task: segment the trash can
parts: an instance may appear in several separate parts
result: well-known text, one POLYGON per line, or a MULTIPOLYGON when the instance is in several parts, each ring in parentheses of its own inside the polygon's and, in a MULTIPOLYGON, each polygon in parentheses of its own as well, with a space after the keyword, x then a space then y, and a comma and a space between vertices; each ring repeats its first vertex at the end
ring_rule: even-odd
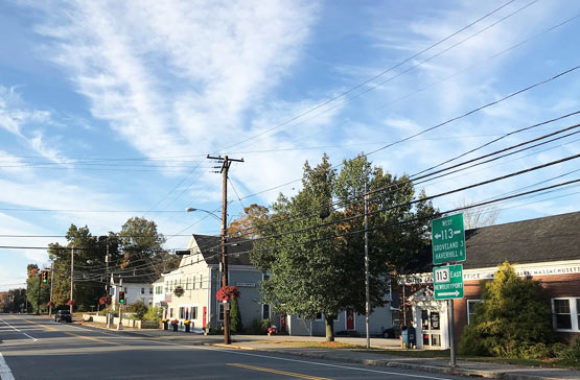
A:
POLYGON ((416 331, 414 327, 410 326, 403 326, 401 333, 401 343, 403 348, 415 348, 416 346, 416 331))

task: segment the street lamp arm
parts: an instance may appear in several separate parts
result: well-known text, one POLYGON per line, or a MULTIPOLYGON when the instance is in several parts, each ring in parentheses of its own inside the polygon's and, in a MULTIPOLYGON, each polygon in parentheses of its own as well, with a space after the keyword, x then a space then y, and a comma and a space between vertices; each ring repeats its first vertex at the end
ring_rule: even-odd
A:
POLYGON ((223 219, 214 213, 210 211, 207 210, 190 207, 187 207, 185 211, 187 212, 191 212, 200 211, 208 214, 216 218, 221 221, 223 219))

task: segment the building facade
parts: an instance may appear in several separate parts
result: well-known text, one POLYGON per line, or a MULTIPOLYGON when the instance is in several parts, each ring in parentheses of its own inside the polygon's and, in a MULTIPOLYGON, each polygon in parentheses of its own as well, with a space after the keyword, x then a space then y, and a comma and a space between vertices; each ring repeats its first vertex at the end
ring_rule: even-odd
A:
MULTIPOLYGON (((470 316, 475 312, 475 305, 482 300, 482 281, 491 281, 498 266, 504 262, 509 262, 520 276, 539 281, 550 301, 552 312, 552 322, 554 330, 563 341, 571 341, 580 335, 580 212, 571 213, 474 229, 466 231, 466 259, 463 272, 464 288, 464 298, 454 300, 454 329, 457 343, 470 320, 470 316)), ((411 311, 411 323, 417 330, 417 347, 449 348, 447 322, 448 318, 446 302, 437 301, 433 298, 431 273, 420 273, 404 277, 405 288, 420 288, 408 297, 405 304, 411 311)))
MULTIPOLYGON (((178 320, 182 329, 185 319, 190 319, 192 329, 219 328, 223 326, 223 310, 224 304, 216 299, 216 293, 221 287, 221 274, 220 270, 221 244, 220 236, 192 235, 188 244, 188 254, 183 255, 179 267, 175 270, 166 274, 152 284, 154 305, 163 308, 164 317, 170 320, 178 320)), ((251 242, 240 239, 238 244, 235 240, 229 240, 228 249, 228 284, 238 287, 240 294, 238 304, 243 326, 247 326, 257 321, 271 318, 270 307, 262 304, 259 289, 260 284, 264 278, 263 274, 249 262, 249 252, 252 248, 251 242)))

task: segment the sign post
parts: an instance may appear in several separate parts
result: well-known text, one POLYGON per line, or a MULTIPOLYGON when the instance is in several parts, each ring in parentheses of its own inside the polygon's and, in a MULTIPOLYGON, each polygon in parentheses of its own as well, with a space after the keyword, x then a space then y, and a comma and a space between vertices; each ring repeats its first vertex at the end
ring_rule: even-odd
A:
POLYGON ((464 294, 463 277, 463 264, 450 265, 451 262, 461 262, 466 260, 465 236, 463 220, 463 213, 432 220, 432 243, 433 265, 447 264, 447 266, 433 267, 433 274, 434 297, 438 300, 448 300, 448 330, 450 353, 450 365, 452 368, 456 366, 456 359, 454 337, 454 319, 453 300, 457 298, 463 298, 464 294))

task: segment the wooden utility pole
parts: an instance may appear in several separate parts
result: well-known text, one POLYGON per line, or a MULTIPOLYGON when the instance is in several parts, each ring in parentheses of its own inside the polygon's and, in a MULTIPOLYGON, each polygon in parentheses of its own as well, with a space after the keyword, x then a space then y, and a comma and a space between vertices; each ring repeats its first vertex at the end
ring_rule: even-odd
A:
MULTIPOLYGON (((221 238, 221 271, 222 269, 221 277, 222 287, 228 286, 228 275, 227 242, 227 188, 228 172, 232 161, 233 162, 244 162, 243 158, 239 159, 234 159, 230 158, 226 155, 223 157, 219 156, 215 157, 208 154, 207 158, 211 160, 216 160, 221 163, 221 168, 219 172, 222 174, 222 215, 221 238)), ((225 300, 223 305, 224 313, 223 317, 224 323, 224 344, 231 344, 230 334, 229 311, 229 303, 225 300)))
POLYGON ((73 244, 71 251, 71 267, 70 271, 71 273, 70 277, 71 275, 70 281, 71 279, 70 288, 70 311, 71 317, 72 319, 74 303, 73 305, 73 293, 74 279, 73 281, 74 275, 74 246, 73 244))

